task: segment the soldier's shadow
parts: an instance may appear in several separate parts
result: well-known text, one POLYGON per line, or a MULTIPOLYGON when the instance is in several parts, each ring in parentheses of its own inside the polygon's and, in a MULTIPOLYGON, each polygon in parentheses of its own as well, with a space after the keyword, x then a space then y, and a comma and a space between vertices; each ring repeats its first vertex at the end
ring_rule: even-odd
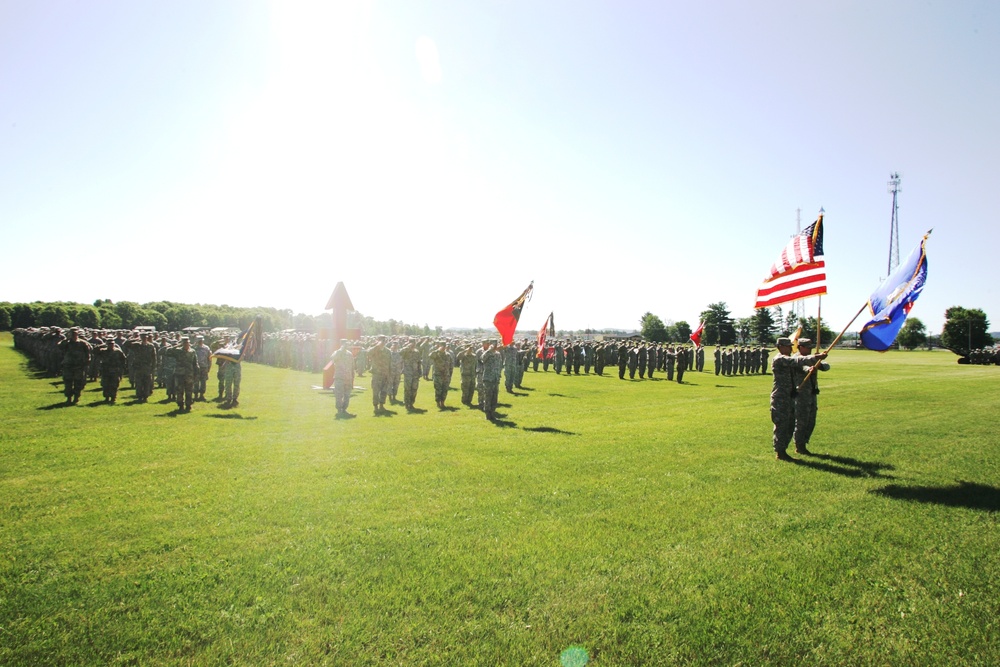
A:
POLYGON ((546 433, 575 436, 580 434, 574 432, 566 431, 557 428, 544 426, 538 427, 523 427, 523 430, 531 432, 546 433))
POLYGON ((811 458, 800 457, 795 459, 795 464, 847 477, 860 478, 874 478, 895 479, 892 475, 881 474, 883 470, 894 470, 894 467, 889 464, 862 461, 852 458, 821 454, 813 454, 811 458))
POLYGON ((502 419, 502 417, 507 416, 497 413, 492 421, 495 426, 502 428, 517 428, 517 423, 513 421, 509 420, 502 419))
MULTIPOLYGON (((427 411, 427 409, 413 407, 407 409, 407 413, 412 414, 425 414, 427 411)), ((385 411, 393 415, 398 414, 395 412, 385 411)))
POLYGON ((57 403, 45 406, 38 407, 37 410, 53 410, 62 408, 73 407, 73 404, 67 402, 64 400, 57 403))
POLYGON ((1000 491, 997 487, 964 481, 959 481, 951 486, 906 486, 893 484, 869 491, 871 493, 894 499, 926 503, 994 512, 1000 511, 1000 491))

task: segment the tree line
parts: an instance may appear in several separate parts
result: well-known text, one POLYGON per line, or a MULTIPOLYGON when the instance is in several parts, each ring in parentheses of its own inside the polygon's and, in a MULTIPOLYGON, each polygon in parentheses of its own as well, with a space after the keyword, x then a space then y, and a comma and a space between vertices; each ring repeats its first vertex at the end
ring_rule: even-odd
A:
MULTIPOLYGON (((129 301, 114 302, 109 299, 98 299, 91 304, 68 302, 40 302, 22 303, 0 302, 0 330, 36 327, 83 327, 97 329, 133 329, 137 326, 152 326, 161 331, 179 331, 189 327, 229 327, 245 329, 259 315, 265 332, 293 330, 316 333, 332 328, 331 315, 326 313, 319 315, 293 314, 292 310, 267 307, 236 307, 227 305, 189 304, 161 301, 141 304, 129 301)), ((389 334, 418 335, 429 335, 442 329, 433 330, 427 325, 404 324, 395 320, 379 321, 356 312, 358 326, 365 335, 389 334)))
MULTIPOLYGON (((788 336, 801 326, 803 337, 816 338, 817 317, 800 318, 794 311, 784 312, 780 306, 756 310, 751 317, 733 318, 725 302, 710 303, 699 315, 699 321, 704 323, 701 341, 703 345, 772 345, 777 336, 788 336)), ((900 347, 910 349, 937 344, 965 357, 971 350, 993 346, 995 341, 989 331, 989 321, 984 311, 956 306, 946 309, 946 320, 939 338, 929 335, 924 324, 917 317, 908 318, 896 339, 900 347)), ((640 317, 640 331, 643 339, 654 342, 687 343, 693 330, 687 321, 666 322, 650 311, 640 317)), ((829 345, 837 335, 824 322, 820 321, 821 344, 829 345)))

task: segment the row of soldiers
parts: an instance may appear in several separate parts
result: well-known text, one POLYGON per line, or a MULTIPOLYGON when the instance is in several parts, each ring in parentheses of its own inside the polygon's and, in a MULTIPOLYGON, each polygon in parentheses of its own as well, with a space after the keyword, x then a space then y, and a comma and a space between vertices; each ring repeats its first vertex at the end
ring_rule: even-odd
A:
POLYGON ((763 347, 736 346, 723 348, 718 346, 714 350, 715 374, 728 376, 737 375, 767 374, 769 365, 768 360, 771 350, 763 347))
MULTIPOLYGON (((62 374, 67 405, 77 403, 88 381, 100 379, 104 402, 116 403, 122 379, 128 377, 137 402, 147 403, 154 390, 154 383, 166 390, 167 400, 176 401, 180 411, 190 411, 193 401, 206 401, 205 393, 212 363, 212 349, 205 344, 203 336, 196 336, 193 345, 190 337, 177 334, 140 333, 117 330, 90 330, 75 328, 64 330, 56 326, 14 330, 15 347, 23 351, 40 364, 52 375, 62 374)), ((217 377, 219 381, 219 397, 228 408, 238 405, 241 370, 239 362, 216 357, 217 377)))
POLYGON ((461 338, 395 337, 377 336, 355 341, 344 340, 330 358, 338 418, 352 417, 348 410, 354 379, 371 373, 373 411, 376 416, 384 413, 386 404, 402 404, 408 410, 413 410, 420 379, 434 380, 435 402, 439 409, 444 409, 454 370, 460 369, 462 403, 472 407, 474 394, 479 394, 475 404, 491 419, 495 418, 495 408, 501 380, 509 393, 522 386, 523 374, 533 366, 535 371, 548 371, 551 365, 557 374, 576 375, 594 373, 603 375, 608 365, 617 366, 622 379, 627 371, 633 380, 637 372, 640 378, 651 377, 659 370, 682 383, 686 369, 704 370, 704 349, 633 341, 614 342, 550 341, 544 345, 540 355, 535 341, 523 340, 504 345, 492 340, 474 342, 461 338), (403 400, 399 401, 399 388, 403 385, 403 400))
POLYGON ((1000 348, 994 347, 986 348, 974 349, 967 355, 968 363, 980 365, 1000 365, 1000 348))
POLYGON ((386 412, 386 403, 398 404, 398 389, 403 386, 403 406, 413 412, 421 378, 434 382, 435 403, 439 409, 444 409, 455 368, 460 369, 462 403, 472 408, 474 393, 479 395, 476 404, 490 421, 495 420, 501 378, 505 376, 507 392, 520 386, 531 357, 528 353, 530 347, 524 344, 499 345, 496 341, 484 340, 479 348, 467 341, 436 340, 411 338, 390 340, 384 336, 378 336, 370 347, 355 345, 352 352, 350 341, 342 340, 330 360, 333 370, 333 384, 338 418, 353 417, 348 411, 355 375, 371 372, 371 395, 374 414, 378 416, 386 412))

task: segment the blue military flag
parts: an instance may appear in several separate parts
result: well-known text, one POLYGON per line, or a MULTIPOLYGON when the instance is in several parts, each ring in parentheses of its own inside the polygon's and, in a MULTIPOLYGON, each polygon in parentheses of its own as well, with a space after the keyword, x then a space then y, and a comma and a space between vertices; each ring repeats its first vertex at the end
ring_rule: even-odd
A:
POLYGON ((876 351, 885 351, 893 344, 913 305, 923 289, 927 274, 926 242, 931 232, 928 232, 904 263, 900 264, 897 268, 870 297, 868 304, 872 317, 861 329, 861 343, 868 349, 876 351))

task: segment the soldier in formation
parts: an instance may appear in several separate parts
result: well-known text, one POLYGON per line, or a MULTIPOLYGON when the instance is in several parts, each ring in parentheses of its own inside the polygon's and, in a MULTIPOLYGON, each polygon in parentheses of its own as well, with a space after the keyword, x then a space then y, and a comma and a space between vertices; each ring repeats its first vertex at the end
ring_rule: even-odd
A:
POLYGON ((341 339, 339 348, 331 356, 334 374, 333 383, 338 418, 343 418, 351 416, 348 412, 349 403, 354 381, 355 366, 354 357, 348 348, 348 343, 347 339, 341 339))
POLYGON ((90 343, 80 338, 78 329, 70 329, 68 338, 58 344, 63 354, 62 365, 62 370, 64 386, 64 392, 67 404, 77 404, 87 382, 87 374, 91 362, 92 350, 90 343))
POLYGON ((115 403, 122 378, 126 370, 127 360, 125 355, 114 339, 108 339, 100 350, 99 371, 104 400, 108 403, 115 403))

